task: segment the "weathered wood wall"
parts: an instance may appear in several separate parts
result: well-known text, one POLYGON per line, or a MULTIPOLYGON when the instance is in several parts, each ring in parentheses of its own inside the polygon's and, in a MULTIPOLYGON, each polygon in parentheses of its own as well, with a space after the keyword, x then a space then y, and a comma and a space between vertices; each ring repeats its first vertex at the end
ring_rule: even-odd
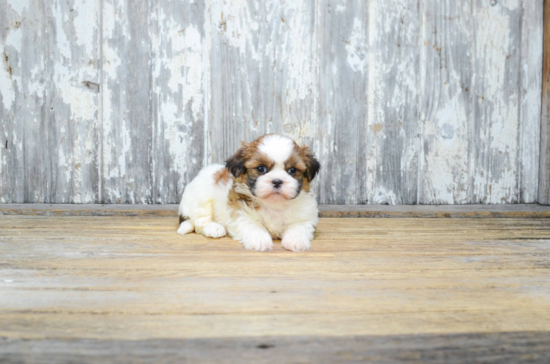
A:
POLYGON ((97 203, 177 203, 185 184, 207 163, 222 162, 235 151, 240 140, 249 140, 268 132, 284 133, 312 147, 324 166, 316 185, 321 203, 354 204, 411 204, 536 203, 539 192, 541 149, 541 99, 544 0, 297 0, 293 1, 231 0, 0 0, 0 187, 0 202, 97 203))
POLYGON ((545 0, 544 9, 544 45, 543 68, 543 87, 542 110, 541 138, 540 151, 541 149, 540 162, 539 185, 539 196, 538 201, 542 204, 550 205, 550 0, 545 0))

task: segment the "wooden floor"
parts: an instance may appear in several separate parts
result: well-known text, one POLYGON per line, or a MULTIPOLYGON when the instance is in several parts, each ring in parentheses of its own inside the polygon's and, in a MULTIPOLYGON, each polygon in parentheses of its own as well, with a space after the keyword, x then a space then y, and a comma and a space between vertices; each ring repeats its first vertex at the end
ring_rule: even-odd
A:
POLYGON ((183 237, 176 234, 177 221, 175 217, 81 216, 13 216, 0 216, 0 362, 272 362, 276 363, 399 362, 550 362, 550 219, 398 219, 321 219, 311 251, 296 254, 281 249, 279 241, 272 253, 246 252, 238 242, 225 238, 215 240, 194 234, 183 237))

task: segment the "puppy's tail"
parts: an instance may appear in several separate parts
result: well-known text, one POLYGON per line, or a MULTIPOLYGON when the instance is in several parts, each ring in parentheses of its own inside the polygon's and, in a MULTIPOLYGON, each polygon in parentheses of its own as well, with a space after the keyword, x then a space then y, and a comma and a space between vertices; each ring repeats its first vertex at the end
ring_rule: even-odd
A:
POLYGON ((179 227, 177 231, 178 234, 184 235, 194 231, 195 227, 191 220, 180 215, 179 218, 180 223, 179 227))

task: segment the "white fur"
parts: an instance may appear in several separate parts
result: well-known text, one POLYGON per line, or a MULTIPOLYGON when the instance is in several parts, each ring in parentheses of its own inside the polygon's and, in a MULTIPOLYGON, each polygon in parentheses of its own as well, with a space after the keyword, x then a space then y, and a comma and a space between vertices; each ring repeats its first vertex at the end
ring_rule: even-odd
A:
POLYGON ((232 238, 241 242, 246 249, 258 251, 269 251, 273 249, 273 238, 282 239, 281 244, 283 248, 294 251, 303 251, 309 249, 318 220, 318 211, 315 197, 312 192, 301 191, 297 194, 298 182, 284 170, 284 161, 290 154, 292 145, 283 137, 273 138, 269 137, 262 151, 279 164, 269 172, 257 179, 254 197, 246 185, 236 183, 234 191, 248 196, 259 208, 255 209, 242 202, 239 209, 233 210, 228 204, 228 195, 233 183, 233 177, 225 184, 215 182, 214 175, 225 167, 221 165, 212 165, 204 168, 194 180, 186 186, 179 208, 179 215, 189 219, 180 224, 178 231, 182 235, 194 231, 209 237, 217 238, 229 234, 232 238), (274 192, 272 180, 278 178, 284 182, 278 192, 274 192))
POLYGON ((258 148, 260 152, 264 153, 274 161, 280 167, 284 166, 284 162, 288 159, 292 152, 293 147, 294 143, 291 139, 277 134, 265 136, 258 148))
POLYGON ((177 231, 178 234, 184 235, 194 231, 195 229, 194 225, 191 222, 191 220, 184 220, 180 225, 177 231))

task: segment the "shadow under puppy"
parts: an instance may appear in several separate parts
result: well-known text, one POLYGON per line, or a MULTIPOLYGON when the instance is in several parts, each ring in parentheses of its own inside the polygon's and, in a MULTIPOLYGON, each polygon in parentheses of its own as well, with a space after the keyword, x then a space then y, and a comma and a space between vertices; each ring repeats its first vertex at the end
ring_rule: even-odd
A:
POLYGON ((310 190, 310 183, 319 171, 320 165, 306 146, 299 146, 290 138, 275 134, 268 134, 250 143, 242 143, 242 147, 227 161, 225 166, 218 164, 205 167, 192 182, 186 186, 179 206, 180 226, 177 232, 182 235, 195 231, 208 237, 219 238, 229 234, 232 238, 241 242, 246 249, 258 251, 269 251, 273 249, 273 239, 282 239, 281 244, 283 248, 294 251, 304 251, 309 249, 318 221, 318 210, 315 196, 310 190))

